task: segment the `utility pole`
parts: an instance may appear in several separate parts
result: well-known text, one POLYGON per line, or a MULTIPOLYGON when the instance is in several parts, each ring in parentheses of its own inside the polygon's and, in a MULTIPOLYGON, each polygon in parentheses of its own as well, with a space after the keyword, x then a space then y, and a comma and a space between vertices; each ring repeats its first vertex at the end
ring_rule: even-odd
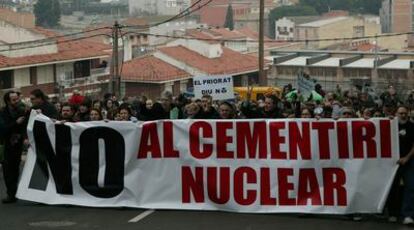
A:
POLYGON ((118 49, 119 25, 117 21, 116 20, 112 30, 113 38, 113 46, 112 50, 113 50, 112 56, 113 64, 113 68, 109 86, 110 93, 117 95, 115 96, 119 96, 120 92, 119 91, 120 82, 119 75, 119 56, 118 58, 119 53, 118 49))
POLYGON ((265 81, 266 78, 264 68, 264 0, 260 0, 260 5, 259 10, 260 8, 259 19, 259 82, 264 81, 265 81))

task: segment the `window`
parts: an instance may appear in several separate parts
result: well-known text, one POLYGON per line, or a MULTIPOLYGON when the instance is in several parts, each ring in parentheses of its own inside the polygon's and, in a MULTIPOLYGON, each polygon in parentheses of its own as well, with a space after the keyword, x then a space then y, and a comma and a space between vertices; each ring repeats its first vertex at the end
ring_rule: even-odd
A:
POLYGON ((32 85, 36 85, 37 83, 37 68, 35 67, 30 67, 30 84, 32 85))
POLYGON ((177 1, 175 0, 167 0, 166 5, 168 7, 177 7, 177 1))
POLYGON ((12 88, 12 80, 13 70, 7 70, 5 71, 0 71, 0 89, 7 89, 12 88))
POLYGON ((363 26, 354 26, 353 29, 353 36, 356 37, 361 37, 365 35, 365 27, 363 26))

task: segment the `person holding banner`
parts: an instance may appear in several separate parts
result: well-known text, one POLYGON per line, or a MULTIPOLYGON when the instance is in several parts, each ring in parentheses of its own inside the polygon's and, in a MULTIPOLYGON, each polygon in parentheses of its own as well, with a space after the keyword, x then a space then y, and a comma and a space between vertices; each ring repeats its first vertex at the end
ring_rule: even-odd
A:
POLYGON ((40 111, 43 114, 48 117, 53 119, 57 119, 59 115, 54 105, 53 105, 48 101, 48 97, 44 94, 44 92, 39 89, 34 89, 30 94, 30 98, 32 105, 32 109, 40 111))
MULTIPOLYGON (((397 110, 396 117, 397 115, 399 122, 400 157, 401 156, 400 160, 398 162, 401 166, 398 171, 392 188, 394 193, 390 194, 390 196, 393 195, 394 197, 399 195, 400 183, 401 181, 403 185, 403 196, 401 214, 403 218, 403 224, 411 225, 414 224, 414 159, 414 124, 409 121, 408 112, 408 108, 401 106, 397 110)), ((393 210, 395 212, 391 214, 395 214, 397 212, 393 210)))
POLYGON ((125 103, 123 104, 121 104, 119 108, 119 113, 120 121, 131 121, 135 122, 138 121, 137 118, 136 118, 132 116, 132 112, 129 104, 125 103))
POLYGON ((103 120, 102 114, 100 110, 95 108, 93 108, 90 110, 89 117, 90 121, 99 121, 103 120))
POLYGON ((26 128, 28 119, 27 114, 26 105, 21 102, 20 92, 11 91, 4 94, 4 99, 5 107, 1 111, 1 117, 4 122, 3 132, 4 140, 4 148, 3 173, 7 191, 7 197, 2 200, 2 203, 13 203, 17 201, 16 196, 21 158, 23 147, 23 143, 26 136, 26 128))
POLYGON ((75 110, 74 105, 68 103, 64 103, 62 106, 61 112, 59 118, 60 121, 69 122, 75 122, 74 116, 75 114, 75 110))

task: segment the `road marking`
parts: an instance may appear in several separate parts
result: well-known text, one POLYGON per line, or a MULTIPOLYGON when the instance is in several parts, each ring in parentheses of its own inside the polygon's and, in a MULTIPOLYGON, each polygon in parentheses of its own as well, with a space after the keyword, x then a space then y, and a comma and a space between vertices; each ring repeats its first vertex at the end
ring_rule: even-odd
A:
POLYGON ((67 227, 76 225, 76 222, 66 221, 43 221, 39 222, 34 222, 28 223, 28 225, 33 227, 37 227, 46 228, 44 227, 50 228, 63 227, 67 227))
POLYGON ((138 222, 148 216, 155 212, 155 210, 148 210, 140 214, 127 222, 131 223, 135 223, 138 222))

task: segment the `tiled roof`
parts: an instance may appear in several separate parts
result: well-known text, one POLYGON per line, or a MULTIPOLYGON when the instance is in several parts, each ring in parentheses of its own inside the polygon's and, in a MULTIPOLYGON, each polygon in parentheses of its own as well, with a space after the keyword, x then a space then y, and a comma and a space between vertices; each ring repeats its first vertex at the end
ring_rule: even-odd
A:
MULTIPOLYGON (((231 31, 226 28, 210 29, 194 29, 186 30, 186 36, 188 36, 200 39, 234 39, 251 40, 255 41, 259 39, 259 33, 249 28, 243 28, 231 31)), ((264 37, 265 43, 265 48, 273 48, 282 47, 290 44, 289 42, 281 41, 277 41, 273 40, 266 36, 264 37)), ((218 41, 208 41, 208 40, 204 42, 212 44, 221 43, 218 41)))
POLYGON ((380 50, 381 49, 377 46, 373 44, 368 43, 362 44, 361 44, 353 48, 358 51, 375 51, 375 49, 376 49, 380 50))
MULTIPOLYGON (((58 38, 57 44, 58 52, 50 54, 34 55, 22 57, 8 57, 0 55, 0 68, 12 67, 16 66, 30 65, 69 60, 78 59, 98 57, 105 56, 110 56, 107 50, 111 48, 111 47, 102 43, 95 42, 87 40, 78 40, 66 42, 64 38, 58 38)), ((38 32, 50 36, 48 37, 59 35, 56 33, 40 28, 35 28, 38 32)))
MULTIPOLYGON (((236 30, 232 31, 226 28, 219 28, 215 29, 190 29, 186 31, 186 35, 192 37, 200 39, 247 39, 247 36, 243 34, 236 30)), ((212 43, 219 43, 219 41, 207 41, 205 42, 212 43)))
POLYGON ((209 58, 201 55, 196 52, 186 48, 182 46, 177 46, 175 47, 165 47, 159 48, 159 51, 178 61, 185 63, 190 66, 208 74, 235 74, 245 72, 253 71, 257 71, 258 67, 258 59, 250 55, 245 55, 227 48, 223 47, 223 52, 221 56, 217 58, 209 58))
POLYGON ((241 33, 236 30, 234 30, 232 31, 226 28, 219 28, 215 29, 212 29, 210 30, 216 33, 220 34, 220 36, 224 39, 233 39, 246 38, 246 35, 245 35, 241 33))
MULTIPOLYGON (((212 34, 206 33, 203 31, 205 30, 193 29, 190 29, 186 30, 186 36, 187 36, 199 39, 218 39, 221 37, 217 37, 210 35, 212 34)), ((217 41, 212 41, 206 40, 205 42, 212 44, 219 43, 221 42, 217 41)))
POLYGON ((123 80, 139 81, 158 82, 186 78, 190 76, 188 73, 153 56, 149 56, 145 57, 132 59, 131 61, 126 62, 123 66, 121 75, 123 80))

